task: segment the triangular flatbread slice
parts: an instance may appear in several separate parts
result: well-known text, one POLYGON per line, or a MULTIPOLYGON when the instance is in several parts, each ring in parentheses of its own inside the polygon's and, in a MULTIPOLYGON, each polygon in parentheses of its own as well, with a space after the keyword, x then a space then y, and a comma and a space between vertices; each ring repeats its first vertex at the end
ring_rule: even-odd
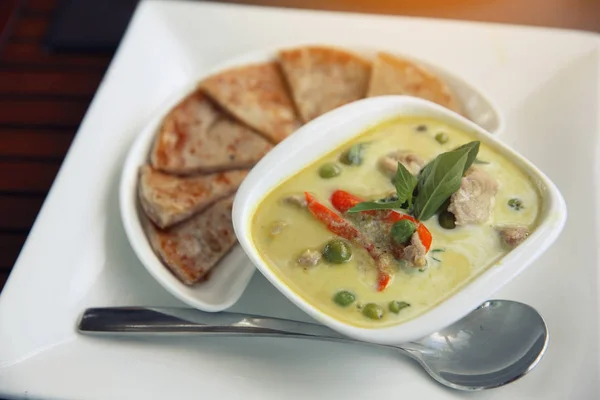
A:
POLYGON ((185 284, 192 285, 202 280, 211 269, 215 267, 222 258, 230 251, 237 241, 232 224, 232 214, 233 195, 216 202, 203 212, 180 224, 166 230, 160 230, 149 221, 144 218, 144 227, 151 246, 167 267, 185 284))
POLYGON ((222 172, 206 175, 182 177, 167 174, 154 170, 151 166, 146 165, 140 168, 140 178, 138 188, 138 193, 141 205, 147 216, 160 228, 166 228, 184 220, 201 211, 216 201, 230 195, 235 192, 247 174, 247 170, 238 170, 222 172))
POLYGON ((274 143, 280 142, 296 130, 300 125, 292 102, 287 92, 284 80, 276 62, 256 64, 230 69, 209 77, 200 83, 201 89, 226 110, 241 121, 256 130, 274 143))
POLYGON ((371 62, 352 53, 339 49, 327 47, 307 46, 279 52, 279 61, 290 88, 297 108, 304 122, 308 122, 317 117, 340 106, 365 97, 367 92, 371 70, 371 62))
POLYGON ((462 112, 460 105, 448 86, 439 78, 413 62, 385 53, 379 53, 374 63, 373 69, 369 86, 368 97, 387 95, 408 95, 425 99, 434 102, 458 113, 462 112))
POLYGON ((188 96, 172 109, 165 118, 153 146, 150 156, 151 163, 154 168, 168 173, 181 174, 204 173, 234 169, 249 168, 257 162, 272 148, 272 144, 264 138, 249 128, 235 121, 221 111, 200 91, 196 91, 188 96))

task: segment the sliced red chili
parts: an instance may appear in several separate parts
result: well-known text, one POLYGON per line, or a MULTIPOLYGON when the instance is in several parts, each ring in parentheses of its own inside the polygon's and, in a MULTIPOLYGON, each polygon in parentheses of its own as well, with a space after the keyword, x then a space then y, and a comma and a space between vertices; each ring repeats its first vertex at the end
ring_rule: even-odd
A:
MULTIPOLYGON (((371 210, 362 212, 369 215, 377 215, 382 220, 391 224, 392 224, 401 220, 407 219, 413 222, 417 225, 417 230, 419 237, 427 252, 430 249, 432 241, 432 235, 425 225, 418 221, 410 215, 399 213, 393 210, 384 210, 380 211, 371 210)), ((342 190, 336 190, 331 197, 331 201, 334 207, 340 212, 344 213, 364 200, 352 194, 342 190)))

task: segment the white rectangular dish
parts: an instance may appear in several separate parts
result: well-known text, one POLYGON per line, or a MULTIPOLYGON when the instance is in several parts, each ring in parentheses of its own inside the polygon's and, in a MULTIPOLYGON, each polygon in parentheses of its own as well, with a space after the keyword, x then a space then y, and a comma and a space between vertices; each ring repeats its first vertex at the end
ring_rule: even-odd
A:
MULTIPOLYGON (((528 303, 538 309, 548 323, 551 339, 546 356, 532 373, 512 385, 473 395, 481 399, 592 399, 599 393, 598 300, 599 169, 600 101, 600 42, 597 35, 567 31, 446 21, 276 9, 195 2, 146 1, 141 4, 93 102, 0 299, 0 397, 83 399, 130 398, 191 398, 217 396, 222 399, 389 398, 416 396, 420 398, 455 399, 465 395, 441 388, 413 363, 385 350, 325 343, 266 339, 233 339, 113 340, 77 336, 74 325, 84 307, 126 305, 164 306, 181 304, 153 280, 134 255, 123 230, 118 209, 118 183, 126 152, 135 138, 167 98, 203 72, 225 61, 250 50, 307 41, 386 47, 441 66, 464 77, 490 95, 506 116, 506 127, 500 138, 533 162, 557 184, 569 206, 569 220, 556 244, 527 270, 494 296, 528 303)), ((257 273, 233 310, 303 320, 310 318, 284 298, 257 273)))

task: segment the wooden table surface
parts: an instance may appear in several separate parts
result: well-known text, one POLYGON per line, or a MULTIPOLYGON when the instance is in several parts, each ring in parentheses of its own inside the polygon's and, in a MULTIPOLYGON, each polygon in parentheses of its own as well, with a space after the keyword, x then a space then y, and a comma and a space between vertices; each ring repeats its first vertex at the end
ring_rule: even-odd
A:
MULTIPOLYGON (((54 54, 43 49, 42 42, 58 0, 0 0, 0 291, 6 280, 92 98, 110 62, 112 54, 54 54)), ((463 0, 457 1, 435 0, 382 0, 375 2, 360 0, 235 0, 241 3, 285 6, 290 7, 446 18, 534 25, 586 30, 600 32, 600 0, 463 0)))

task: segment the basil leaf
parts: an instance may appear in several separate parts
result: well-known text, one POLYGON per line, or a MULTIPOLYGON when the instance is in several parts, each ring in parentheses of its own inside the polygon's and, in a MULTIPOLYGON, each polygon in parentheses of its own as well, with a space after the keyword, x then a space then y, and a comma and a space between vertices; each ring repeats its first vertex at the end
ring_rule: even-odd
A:
POLYGON ((476 164, 490 164, 489 162, 482 160, 476 158, 473 163, 476 164))
POLYGON ((362 202, 353 207, 346 212, 351 213, 365 211, 376 210, 393 209, 397 209, 402 208, 402 205, 406 202, 402 201, 386 201, 376 200, 378 201, 366 202, 362 202))
POLYGON ((347 212, 351 213, 363 211, 406 208, 406 206, 410 207, 412 204, 412 194, 417 182, 416 178, 398 161, 398 168, 396 174, 392 180, 397 192, 394 200, 385 199, 369 202, 363 202, 358 204, 347 211, 347 212))
POLYGON ((396 189, 398 201, 403 204, 404 202, 408 201, 409 208, 412 204, 412 195, 415 187, 417 183, 417 179, 406 169, 402 163, 398 162, 398 168, 395 176, 392 181, 396 189))
POLYGON ((417 219, 423 221, 429 219, 451 195, 459 189, 462 177, 464 173, 476 158, 479 148, 479 142, 470 142, 452 151, 440 154, 422 170, 417 183, 417 194, 414 201, 413 213, 417 219))
POLYGON ((364 150, 366 146, 362 143, 358 143, 351 146, 350 149, 343 153, 340 157, 340 162, 347 165, 358 165, 362 164, 364 150))
POLYGON ((476 160, 480 145, 480 141, 473 141, 460 146, 452 151, 463 151, 467 150, 468 152, 467 160, 464 167, 463 175, 466 171, 473 163, 476 160))

